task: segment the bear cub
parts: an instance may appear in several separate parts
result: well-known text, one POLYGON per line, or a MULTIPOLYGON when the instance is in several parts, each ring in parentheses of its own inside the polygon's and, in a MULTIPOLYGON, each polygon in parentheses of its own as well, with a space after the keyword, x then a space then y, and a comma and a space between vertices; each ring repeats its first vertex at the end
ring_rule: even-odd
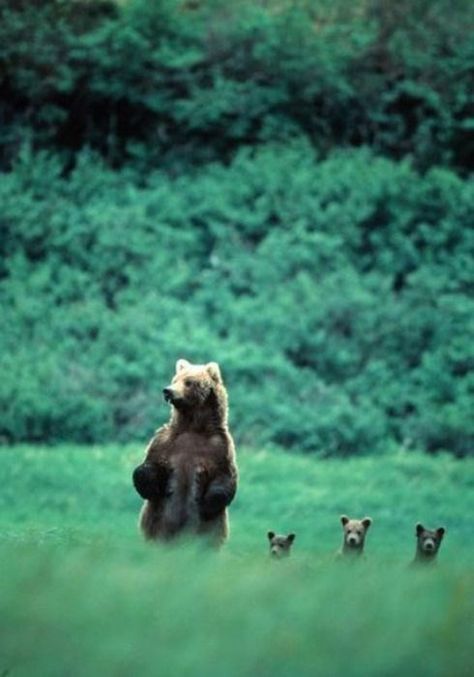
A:
POLYGON ((345 556, 363 556, 366 534, 372 523, 372 519, 369 517, 365 517, 361 520, 357 519, 351 519, 346 515, 342 515, 340 519, 343 529, 343 543, 339 554, 345 556))
POLYGON ((446 531, 444 527, 440 527, 434 530, 426 529, 421 523, 417 523, 415 532, 416 540, 416 551, 413 563, 436 563, 437 555, 446 531))
POLYGON ((286 536, 277 534, 270 530, 267 535, 269 541, 270 555, 273 559, 282 559, 288 557, 290 554, 292 546, 296 537, 295 533, 291 533, 286 536))

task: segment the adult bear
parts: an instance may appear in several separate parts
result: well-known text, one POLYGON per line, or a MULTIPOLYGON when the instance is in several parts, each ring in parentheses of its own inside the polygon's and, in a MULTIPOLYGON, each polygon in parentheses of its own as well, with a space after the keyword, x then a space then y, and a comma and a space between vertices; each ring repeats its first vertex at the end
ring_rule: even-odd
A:
POLYGON ((144 462, 133 472, 133 482, 137 491, 145 500, 140 516, 140 527, 147 540, 168 540, 182 533, 194 533, 206 536, 216 545, 221 545, 228 536, 228 517, 227 508, 236 494, 238 474, 235 459, 234 444, 227 425, 227 395, 218 364, 214 362, 203 365, 194 365, 181 358, 176 364, 176 372, 171 384, 163 390, 164 397, 172 406, 170 421, 159 429, 148 445, 144 462))

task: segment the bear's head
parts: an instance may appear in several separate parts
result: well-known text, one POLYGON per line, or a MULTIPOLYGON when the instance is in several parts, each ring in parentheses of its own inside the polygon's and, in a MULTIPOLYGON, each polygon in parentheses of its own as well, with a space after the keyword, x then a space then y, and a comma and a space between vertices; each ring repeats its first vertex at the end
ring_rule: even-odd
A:
POLYGON ((342 515, 340 519, 343 529, 344 534, 343 549, 346 551, 357 553, 363 551, 366 534, 372 523, 372 519, 370 517, 366 517, 360 520, 358 519, 350 519, 347 515, 342 515))
POLYGON ((280 559, 290 555, 291 547, 296 537, 295 534, 291 533, 286 536, 276 534, 272 531, 268 531, 267 535, 269 542, 271 558, 280 559))
POLYGON ((223 383, 219 367, 217 363, 213 362, 203 365, 195 365, 183 359, 179 359, 176 364, 176 372, 170 384, 163 389, 163 393, 165 400, 174 406, 177 410, 195 409, 207 404, 219 394, 220 398, 224 397, 223 383))
POLYGON ((417 523, 416 528, 417 550, 419 554, 426 558, 434 558, 436 555, 439 549, 446 530, 442 527, 432 530, 426 529, 421 523, 417 523))

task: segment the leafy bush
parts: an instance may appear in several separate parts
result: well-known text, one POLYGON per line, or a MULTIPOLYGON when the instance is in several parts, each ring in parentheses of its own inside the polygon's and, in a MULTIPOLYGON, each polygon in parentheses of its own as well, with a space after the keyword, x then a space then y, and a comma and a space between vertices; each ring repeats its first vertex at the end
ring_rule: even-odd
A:
POLYGON ((239 439, 252 445, 272 442, 323 455, 345 455, 384 450, 396 443, 429 451, 448 449, 462 456, 472 452, 472 268, 474 191, 467 175, 472 154, 470 90, 474 53, 469 29, 473 5, 466 0, 423 0, 417 3, 330 2, 135 0, 0 2, 1 117, 0 146, 0 296, 4 317, 0 346, 2 424, 0 434, 4 440, 94 440, 143 438, 167 413, 158 395, 178 356, 222 362, 231 392, 232 425, 239 439))
POLYGON ((410 165, 378 157, 366 149, 339 151, 320 159, 306 141, 241 150, 229 165, 213 163, 178 176, 156 171, 146 181, 128 168, 111 172, 96 154, 84 151, 68 176, 56 155, 34 154, 25 146, 12 171, 0 175, 2 214, 0 301, 5 314, 0 349, 2 434, 5 441, 70 439, 80 441, 143 439, 168 415, 160 394, 180 356, 196 361, 214 359, 221 362, 230 392, 231 420, 238 440, 255 446, 272 442, 321 455, 348 455, 386 450, 395 444, 431 451, 448 449, 462 456, 472 452, 472 301, 469 272, 473 241, 469 220, 474 208, 474 187, 448 170, 435 169, 421 177, 410 165))
POLYGON ((95 148, 115 167, 129 161, 145 170, 159 165, 174 169, 211 160, 231 159, 240 148, 305 135, 318 150, 326 152, 337 145, 371 145, 379 152, 395 158, 413 157, 421 168, 447 163, 462 171, 469 168, 473 151, 470 101, 474 51, 471 35, 472 3, 467 0, 418 0, 415 8, 410 0, 394 3, 357 1, 266 2, 214 0, 191 2, 184 0, 73 1, 51 0, 12 2, 0 0, 0 59, 2 63, 0 159, 7 168, 26 137, 38 148, 57 148, 74 164, 74 152, 86 146, 95 148))

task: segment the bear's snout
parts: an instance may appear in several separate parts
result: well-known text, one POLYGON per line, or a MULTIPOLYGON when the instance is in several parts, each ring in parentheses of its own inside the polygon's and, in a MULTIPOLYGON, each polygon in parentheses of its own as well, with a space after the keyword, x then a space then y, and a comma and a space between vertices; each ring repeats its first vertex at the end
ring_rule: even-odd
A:
POLYGON ((356 546, 359 544, 359 540, 357 536, 352 534, 350 535, 349 535, 347 540, 348 544, 352 546, 356 546))
POLYGON ((171 402, 173 399, 173 390, 172 388, 168 386, 163 389, 163 395, 166 402, 171 402))
POLYGON ((433 541, 434 540, 429 539, 425 541, 424 545, 424 549, 427 551, 431 552, 435 549, 435 545, 433 541))

